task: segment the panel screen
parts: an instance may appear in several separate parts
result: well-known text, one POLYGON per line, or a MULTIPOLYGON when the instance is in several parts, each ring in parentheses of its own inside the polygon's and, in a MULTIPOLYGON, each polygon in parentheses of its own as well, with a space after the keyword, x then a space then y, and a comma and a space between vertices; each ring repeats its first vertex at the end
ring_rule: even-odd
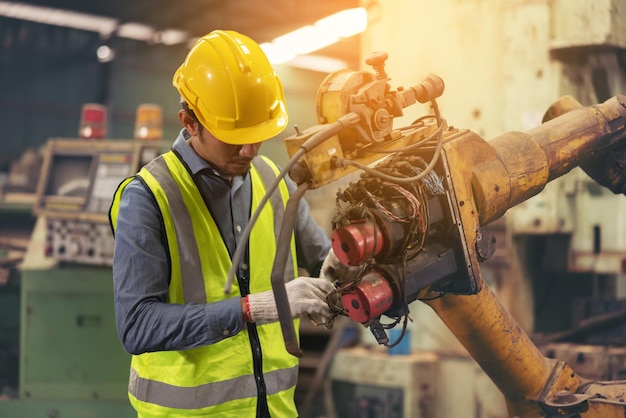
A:
POLYGON ((68 218, 87 218, 108 221, 108 213, 115 190, 121 181, 136 172, 142 147, 135 142, 105 141, 96 143, 66 140, 50 140, 39 183, 37 214, 46 214, 50 216, 68 218))
POLYGON ((91 169, 94 157, 91 155, 57 155, 52 156, 48 180, 46 185, 45 196, 72 197, 86 199, 90 187, 91 179, 91 169))

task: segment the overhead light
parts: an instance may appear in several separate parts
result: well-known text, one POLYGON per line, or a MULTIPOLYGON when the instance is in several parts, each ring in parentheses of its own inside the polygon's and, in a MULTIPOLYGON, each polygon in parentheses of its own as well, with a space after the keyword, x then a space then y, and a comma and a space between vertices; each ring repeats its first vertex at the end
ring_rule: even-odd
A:
POLYGON ((316 26, 308 25, 276 38, 272 42, 276 47, 291 51, 298 55, 304 55, 316 51, 333 44, 339 41, 339 37, 334 35, 332 31, 319 30, 316 26))
POLYGON ((116 35, 120 37, 141 41, 147 42, 152 41, 155 37, 155 29, 150 26, 144 24, 132 22, 122 24, 117 28, 116 35))
POLYGON ((189 37, 187 32, 181 30, 169 29, 158 31, 151 26, 136 22, 129 22, 121 24, 118 19, 83 13, 74 12, 56 8, 37 6, 16 2, 0 1, 0 16, 31 21, 44 24, 66 27, 99 33, 105 39, 115 33, 119 37, 141 41, 172 45, 182 43, 189 37))
POLYGON ((111 61, 115 58, 115 54, 113 50, 107 45, 101 45, 97 50, 96 52, 97 58, 100 63, 106 63, 111 61))
POLYGON ((341 11, 317 21, 314 26, 322 31, 331 33, 341 38, 345 38, 350 37, 365 31, 367 27, 367 10, 363 7, 342 10, 341 11))
POLYGON ((260 45, 272 64, 279 64, 288 62, 296 57, 305 55, 319 50, 338 42, 343 38, 353 36, 366 30, 367 26, 367 12, 364 6, 341 11, 317 21, 312 25, 305 26, 276 38, 270 43, 264 43, 260 45))
MULTIPOLYGON (((118 19, 64 10, 56 8, 37 6, 16 2, 0 1, 0 16, 71 28, 99 33, 102 37, 106 38, 112 35, 135 40, 167 45, 173 45, 186 42, 193 43, 196 39, 191 39, 188 32, 182 30, 170 29, 159 31, 152 27, 144 24, 133 22, 126 22, 122 24, 118 19)), ((286 63, 298 56, 303 56, 324 48, 338 42, 343 38, 351 37, 366 30, 367 26, 367 11, 363 6, 344 10, 319 20, 312 25, 308 25, 278 37, 270 43, 264 43, 260 45, 272 64, 279 64, 286 63)))
POLYGON ((296 53, 287 48, 284 48, 274 43, 261 43, 260 46, 268 58, 268 59, 273 65, 282 64, 291 60, 296 57, 296 53))
POLYGON ((104 36, 110 35, 115 30, 118 25, 118 21, 116 19, 69 11, 56 8, 36 6, 15 2, 0 1, 0 16, 12 18, 32 21, 40 23, 96 32, 104 36))
POLYGON ((289 66, 299 68, 301 68, 313 71, 325 73, 330 73, 348 68, 348 64, 343 60, 312 54, 304 55, 297 56, 289 61, 289 66))
POLYGON ((189 33, 186 31, 174 29, 167 29, 156 33, 156 39, 157 43, 159 43, 170 46, 183 43, 189 39, 189 33))

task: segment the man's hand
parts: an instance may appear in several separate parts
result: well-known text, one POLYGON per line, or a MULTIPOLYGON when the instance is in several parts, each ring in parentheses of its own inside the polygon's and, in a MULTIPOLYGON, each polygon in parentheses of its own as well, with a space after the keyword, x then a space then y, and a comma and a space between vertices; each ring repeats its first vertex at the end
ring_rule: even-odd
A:
POLYGON ((320 278, 324 278, 331 282, 336 282, 339 288, 343 287, 346 284, 352 282, 357 279, 360 274, 363 270, 363 266, 346 266, 336 256, 332 248, 331 248, 323 263, 320 273, 320 278))
MULTIPOLYGON (((318 318, 322 318, 326 322, 330 321, 334 315, 326 301, 327 295, 334 290, 334 286, 328 280, 321 278, 314 278, 301 276, 285 284, 289 305, 293 317, 299 317, 307 314, 318 318)), ((276 304, 272 290, 259 293, 251 294, 246 297, 247 313, 247 317, 249 321, 261 324, 279 321, 276 304)))

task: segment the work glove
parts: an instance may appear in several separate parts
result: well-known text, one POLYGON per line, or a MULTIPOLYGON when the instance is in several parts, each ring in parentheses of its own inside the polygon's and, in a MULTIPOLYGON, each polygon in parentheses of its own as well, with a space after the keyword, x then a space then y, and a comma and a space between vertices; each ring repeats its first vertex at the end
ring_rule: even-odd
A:
MULTIPOLYGON (((320 272, 320 278, 332 282, 336 290, 326 299, 335 317, 338 315, 345 314, 341 299, 342 294, 344 290, 352 287, 358 280, 362 274, 366 266, 365 265, 353 266, 346 266, 338 259, 332 248, 331 248, 322 265, 320 272)), ((333 327, 332 321, 324 324, 329 329, 333 327)), ((312 320, 316 323, 320 323, 314 319, 312 320)))
MULTIPOLYGON (((334 315, 326 301, 327 295, 334 290, 334 286, 328 281, 324 279, 307 277, 302 276, 295 279, 285 284, 290 310, 294 318, 306 315, 311 316, 322 322, 328 322, 332 319, 334 315)), ((267 291, 253 294, 249 294, 246 299, 249 320, 258 324, 262 324, 279 321, 277 308, 272 289, 267 291)))
POLYGON ((336 282, 336 287, 341 288, 345 286, 345 285, 355 281, 359 277, 365 266, 346 266, 338 259, 332 248, 331 248, 322 265, 320 273, 320 278, 323 278, 331 282, 336 282))

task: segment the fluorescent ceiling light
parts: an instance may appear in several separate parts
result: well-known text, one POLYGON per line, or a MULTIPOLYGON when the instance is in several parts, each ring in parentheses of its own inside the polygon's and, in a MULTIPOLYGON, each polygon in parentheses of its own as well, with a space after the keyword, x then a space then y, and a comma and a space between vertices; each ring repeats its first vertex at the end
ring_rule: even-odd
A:
POLYGON ((70 11, 54 8, 29 5, 24 3, 0 1, 0 16, 71 28, 99 33, 102 37, 107 37, 115 33, 118 37, 142 41, 160 43, 171 45, 184 42, 188 37, 187 32, 173 29, 169 29, 159 32, 155 28, 141 23, 131 22, 121 24, 118 19, 70 11))
POLYGON ((189 39, 189 33, 186 31, 174 29, 166 29, 156 34, 157 40, 161 43, 165 45, 174 45, 183 43, 189 39))
POLYGON ((0 15, 12 18, 32 21, 46 24, 73 28, 83 30, 97 32, 104 36, 112 33, 118 25, 118 21, 116 19, 68 11, 55 8, 28 5, 22 3, 0 1, 0 15))
POLYGON ((342 60, 319 55, 309 54, 307 55, 301 55, 289 60, 288 64, 292 67, 301 68, 324 73, 330 73, 348 68, 348 64, 342 60))
POLYGON ((331 45, 347 37, 353 36, 366 30, 367 26, 367 12, 364 7, 344 10, 319 20, 312 25, 305 26, 276 38, 270 43, 264 43, 260 45, 272 64, 290 63, 297 57, 301 57, 331 45))
POLYGON ((276 45, 276 47, 288 50, 298 55, 304 55, 316 51, 333 44, 339 41, 339 37, 335 35, 330 31, 323 31, 311 25, 307 25, 298 29, 276 38, 271 42, 276 45))
POLYGON ((321 31, 331 33, 336 36, 341 38, 345 38, 364 32, 367 27, 367 10, 363 7, 342 10, 341 11, 322 19, 319 20, 313 25, 321 31))
POLYGON ((120 37, 141 41, 149 41, 154 39, 156 31, 150 26, 138 23, 132 22, 121 24, 117 29, 116 35, 120 37))
MULTIPOLYGON (((121 23, 118 19, 75 12, 49 7, 35 6, 17 2, 0 1, 0 16, 71 28, 99 33, 104 38, 112 35, 135 40, 168 45, 173 45, 186 42, 192 43, 197 39, 191 39, 188 32, 175 29, 167 29, 163 31, 158 31, 153 27, 135 22, 121 23)), ((273 42, 260 44, 272 64, 287 63, 297 57, 303 56, 324 48, 345 38, 361 33, 367 28, 367 13, 364 7, 344 10, 319 20, 312 25, 308 25, 276 38, 273 42)), ((326 68, 330 68, 334 65, 327 65, 326 68)), ((300 64, 307 60, 299 60, 300 64)))
POLYGON ((260 46, 272 64, 281 64, 289 61, 296 57, 296 54, 292 50, 278 46, 277 44, 271 43, 261 43, 260 46))

